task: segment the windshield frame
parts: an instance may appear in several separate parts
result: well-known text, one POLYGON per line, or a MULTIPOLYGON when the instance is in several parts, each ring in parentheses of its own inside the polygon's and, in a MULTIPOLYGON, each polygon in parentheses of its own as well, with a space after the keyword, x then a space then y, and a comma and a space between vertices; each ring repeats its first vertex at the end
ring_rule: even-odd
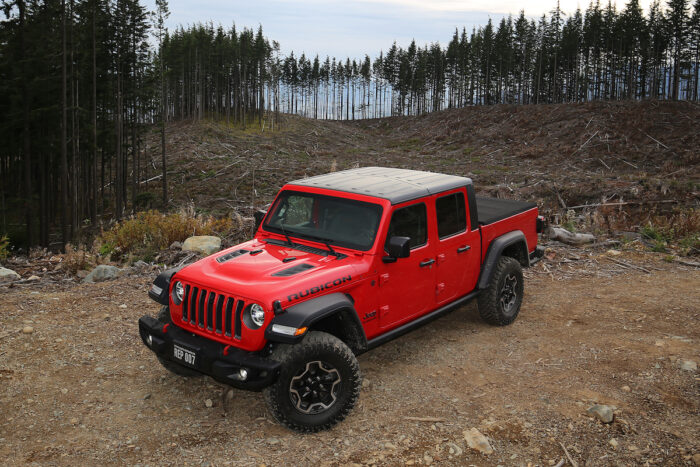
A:
POLYGON ((382 224, 384 210, 384 206, 379 202, 368 201, 312 191, 292 189, 282 189, 279 193, 270 207, 261 227, 264 231, 294 238, 323 245, 327 248, 330 245, 336 247, 365 252, 371 251, 376 243, 382 224), (295 229, 292 225, 284 224, 284 229, 271 224, 270 222, 283 201, 294 195, 299 195, 314 198, 326 199, 358 206, 368 207, 376 211, 376 225, 371 241, 367 245, 348 242, 342 239, 321 236, 295 229))

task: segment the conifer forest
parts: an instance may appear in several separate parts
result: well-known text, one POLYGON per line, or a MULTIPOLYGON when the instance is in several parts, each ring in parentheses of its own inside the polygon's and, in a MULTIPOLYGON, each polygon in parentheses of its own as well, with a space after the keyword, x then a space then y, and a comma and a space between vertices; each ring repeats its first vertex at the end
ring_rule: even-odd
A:
POLYGON ((163 185, 158 200, 163 210, 168 208, 168 148, 164 125, 181 120, 212 120, 243 128, 255 126, 265 131, 276 131, 282 114, 295 114, 314 119, 349 120, 420 114, 452 108, 501 104, 577 103, 595 100, 638 100, 649 99, 698 101, 700 88, 700 0, 657 1, 644 13, 637 0, 630 0, 621 8, 593 1, 584 11, 563 12, 556 3, 549 14, 531 18, 525 10, 471 30, 457 29, 446 44, 387 44, 384 50, 369 50, 363 57, 322 57, 293 52, 283 54, 279 43, 265 36, 262 27, 252 29, 206 23, 168 30, 165 26, 170 11, 166 0, 158 0, 152 12, 137 0, 1 0, 0 37, 0 236, 10 232, 13 244, 59 247, 80 238, 81 230, 106 218, 117 219, 136 211, 143 181, 157 179, 163 185), (158 162, 145 158, 144 135, 156 131, 161 136, 158 162))

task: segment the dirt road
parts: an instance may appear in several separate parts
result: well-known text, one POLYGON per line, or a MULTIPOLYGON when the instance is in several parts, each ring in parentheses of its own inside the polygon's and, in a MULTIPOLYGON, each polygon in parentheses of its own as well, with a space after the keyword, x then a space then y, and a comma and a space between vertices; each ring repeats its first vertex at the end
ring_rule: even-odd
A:
POLYGON ((694 465, 693 455, 700 453, 700 375, 691 365, 700 361, 700 270, 663 262, 657 254, 622 256, 627 264, 638 264, 650 273, 593 256, 586 266, 579 266, 576 258, 535 268, 527 272, 526 296, 521 315, 513 325, 499 329, 481 323, 473 303, 420 329, 359 357, 365 379, 359 405, 347 420, 329 432, 300 436, 271 422, 260 394, 232 390, 228 399, 222 387, 208 378, 189 380, 167 373, 138 339, 137 317, 159 308, 145 296, 151 275, 131 276, 98 284, 42 284, 0 289, 0 458, 3 464, 78 465, 138 464, 147 465, 308 465, 331 464, 553 465, 565 458, 563 446, 578 465, 694 465), (473 427, 488 437, 494 452, 487 456, 467 448, 463 433, 473 427), (594 403, 616 406, 615 421, 607 426, 585 413, 594 403), (29 325, 34 331, 25 335, 21 330, 29 325))

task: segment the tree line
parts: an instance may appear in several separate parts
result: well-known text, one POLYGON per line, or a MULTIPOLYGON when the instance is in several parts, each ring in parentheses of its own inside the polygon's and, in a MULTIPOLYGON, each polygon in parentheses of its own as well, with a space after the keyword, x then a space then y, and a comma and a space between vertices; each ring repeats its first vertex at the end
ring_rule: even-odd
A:
POLYGON ((168 208, 166 122, 185 119, 212 119, 234 125, 275 129, 281 113, 293 113, 312 118, 346 120, 397 115, 415 115, 447 108, 504 103, 525 104, 578 102, 600 99, 640 99, 649 98, 698 100, 700 59, 700 0, 670 0, 665 5, 655 1, 645 16, 636 0, 630 0, 620 12, 610 2, 604 7, 597 1, 567 16, 557 4, 549 14, 533 20, 522 12, 468 31, 457 29, 444 47, 439 44, 398 46, 359 59, 280 54, 280 44, 265 37, 262 30, 199 24, 168 31, 164 26, 169 14, 167 0, 156 0, 156 11, 150 12, 137 0, 1 0, 4 17, 0 22, 0 169, 0 234, 11 231, 14 244, 50 246, 79 240, 84 225, 96 225, 105 217, 118 219, 157 197, 163 208, 168 208), (160 131, 160 148, 145 148, 146 131, 160 131), (159 180, 163 189, 160 197, 142 189, 152 180, 159 180))

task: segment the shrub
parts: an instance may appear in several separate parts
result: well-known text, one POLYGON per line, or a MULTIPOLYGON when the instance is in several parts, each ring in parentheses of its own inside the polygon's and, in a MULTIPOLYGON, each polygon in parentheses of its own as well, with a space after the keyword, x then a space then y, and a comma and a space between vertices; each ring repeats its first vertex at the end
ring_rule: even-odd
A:
POLYGON ((696 255, 700 250, 700 211, 693 209, 679 210, 669 215, 652 215, 647 223, 640 230, 641 234, 651 240, 654 244, 652 248, 655 251, 665 251, 665 247, 672 243, 676 243, 681 250, 681 253, 687 255, 696 255))
POLYGON ((84 246, 81 245, 76 248, 69 244, 67 244, 65 248, 65 254, 63 254, 63 263, 66 270, 75 275, 80 270, 92 269, 90 268, 96 264, 94 255, 85 250, 84 246))
POLYGON ((9 255, 9 237, 6 235, 2 235, 4 236, 0 236, 0 260, 5 260, 9 255))
POLYGON ((104 255, 111 254, 114 260, 131 255, 138 258, 153 258, 158 251, 168 248, 174 241, 183 241, 190 236, 199 235, 212 235, 225 238, 234 234, 241 228, 240 219, 234 220, 228 217, 224 218, 199 217, 182 213, 163 214, 153 210, 138 213, 130 218, 115 224, 111 229, 102 232, 96 241, 98 251, 104 255))

